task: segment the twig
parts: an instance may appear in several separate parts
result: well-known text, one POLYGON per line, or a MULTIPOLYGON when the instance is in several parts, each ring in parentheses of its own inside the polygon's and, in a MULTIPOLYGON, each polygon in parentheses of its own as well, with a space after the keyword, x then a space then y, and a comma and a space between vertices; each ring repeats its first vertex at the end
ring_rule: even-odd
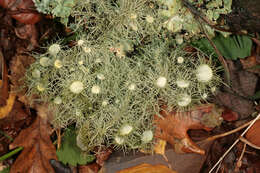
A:
POLYGON ((240 138, 244 136, 246 133, 252 126, 260 117, 260 114, 258 114, 258 115, 251 123, 247 128, 240 136, 230 147, 221 157, 218 161, 211 169, 209 172, 210 173, 214 172, 213 171, 216 167, 225 157, 231 150, 240 140, 240 138))
POLYGON ((240 168, 242 165, 242 159, 244 155, 246 148, 246 143, 244 143, 242 151, 240 156, 236 164, 236 166, 234 172, 238 172, 240 168))
POLYGON ((215 51, 218 56, 219 61, 220 61, 223 66, 226 73, 225 72, 227 79, 229 85, 230 83, 230 72, 227 64, 224 58, 216 46, 210 38, 207 33, 204 29, 204 28, 199 20, 198 19, 199 24, 201 28, 201 29, 205 35, 207 39, 210 43, 212 47, 213 47, 215 51))
POLYGON ((184 5, 193 15, 198 17, 202 20, 209 26, 215 29, 215 30, 219 30, 219 31, 232 33, 233 32, 228 29, 223 28, 218 26, 207 18, 204 14, 197 10, 191 3, 186 0, 182 0, 183 7, 184 5))
POLYGON ((59 149, 61 144, 61 130, 59 129, 56 130, 57 140, 57 149, 59 149))
POLYGON ((246 144, 252 147, 253 148, 260 150, 260 147, 252 143, 245 138, 244 137, 240 137, 240 140, 246 144))
POLYGON ((222 137, 224 137, 239 131, 246 127, 252 123, 252 121, 255 121, 253 120, 250 121, 237 128, 227 132, 217 135, 209 137, 203 141, 212 141, 222 137))

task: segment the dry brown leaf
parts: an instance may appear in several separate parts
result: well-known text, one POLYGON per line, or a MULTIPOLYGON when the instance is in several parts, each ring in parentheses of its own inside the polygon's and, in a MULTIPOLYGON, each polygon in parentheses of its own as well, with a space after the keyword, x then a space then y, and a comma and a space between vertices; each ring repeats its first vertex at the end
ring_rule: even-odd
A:
POLYGON ((260 132, 260 120, 257 120, 254 124, 248 131, 245 136, 249 142, 250 142, 259 147, 260 147, 260 140, 259 136, 260 132))
POLYGON ((11 91, 16 93, 18 97, 18 99, 26 105, 29 105, 29 100, 25 97, 26 89, 21 86, 25 86, 24 82, 24 78, 26 71, 26 70, 35 60, 33 57, 25 55, 20 55, 18 54, 13 57, 11 62, 10 65, 10 69, 11 73, 10 80, 12 84, 12 86, 11 91))
POLYGON ((254 53, 254 54, 244 59, 240 59, 241 64, 242 64, 244 69, 250 72, 255 73, 259 75, 260 75, 260 70, 259 68, 255 68, 255 67, 260 65, 259 59, 260 61, 260 56, 254 53))
POLYGON ((167 144, 168 143, 164 140, 158 139, 153 149, 153 150, 156 154, 160 154, 164 156, 165 158, 165 148, 167 144))
POLYGON ((177 173, 177 172, 170 169, 164 165, 153 165, 144 163, 144 164, 139 165, 129 168, 116 172, 118 173, 177 173))
POLYGON ((176 152, 184 153, 191 152, 202 154, 206 154, 204 150, 200 148, 192 141, 187 133, 188 130, 195 129, 199 129, 210 130, 221 123, 221 119, 222 109, 218 109, 215 105, 211 104, 204 105, 195 107, 190 111, 177 113, 173 111, 169 112, 164 109, 160 113, 162 117, 155 115, 155 119, 156 129, 155 137, 165 140, 171 144, 176 152))
POLYGON ((22 39, 29 40, 31 44, 31 48, 29 50, 33 48, 38 46, 38 32, 35 25, 25 24, 27 25, 25 25, 15 28, 15 33, 18 38, 22 39))
POLYGON ((3 55, 0 49, 0 79, 2 80, 0 84, 0 106, 4 106, 6 104, 6 100, 8 97, 8 92, 9 88, 8 81, 8 72, 7 67, 4 56, 3 55))
POLYGON ((77 172, 82 173, 98 173, 98 172, 100 168, 100 166, 96 163, 91 163, 93 164, 83 165, 79 166, 78 170, 80 170, 77 172))
POLYGON ((224 111, 222 115, 223 119, 226 121, 234 121, 238 120, 239 116, 238 113, 234 112, 231 110, 227 108, 225 109, 224 110, 224 111))
POLYGON ((56 150, 50 139, 51 128, 47 121, 46 114, 40 110, 37 117, 35 121, 29 128, 22 130, 18 136, 10 146, 10 149, 13 149, 19 146, 25 147, 22 152, 15 161, 11 168, 10 173, 29 173, 27 172, 34 173, 54 173, 53 169, 49 162, 50 159, 57 159, 56 150))
POLYGON ((34 4, 32 0, 19 0, 21 1, 13 0, 1 0, 0 2, 0 6, 9 10, 8 13, 10 13, 11 16, 18 21, 25 24, 34 24, 40 21, 41 19, 41 15, 35 10, 33 10, 31 9, 35 9, 34 4))
POLYGON ((215 102, 226 107, 239 114, 239 118, 241 119, 245 119, 255 111, 253 101, 246 98, 248 98, 254 95, 256 88, 258 79, 257 75, 254 74, 245 70, 241 69, 241 65, 239 63, 229 60, 227 60, 228 65, 230 73, 231 86, 229 87, 224 87, 224 91, 221 91, 217 93, 215 102))
POLYGON ((16 95, 14 93, 10 93, 9 96, 9 97, 6 102, 6 105, 1 107, 0 108, 0 119, 2 119, 9 115, 9 114, 11 111, 13 107, 15 101, 16 95))

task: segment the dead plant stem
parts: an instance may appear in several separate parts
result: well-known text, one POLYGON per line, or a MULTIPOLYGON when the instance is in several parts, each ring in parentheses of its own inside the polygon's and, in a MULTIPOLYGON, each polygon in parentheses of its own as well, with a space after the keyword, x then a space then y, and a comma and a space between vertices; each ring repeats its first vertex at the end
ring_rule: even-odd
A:
POLYGON ((230 135, 241 130, 251 124, 254 120, 252 120, 248 122, 237 128, 232 130, 218 135, 212 136, 204 140, 205 141, 212 141, 217 139, 223 137, 230 135))
POLYGON ((260 114, 258 114, 258 116, 252 121, 251 122, 249 126, 247 128, 240 136, 230 147, 221 157, 217 162, 211 169, 209 172, 210 173, 212 173, 216 167, 225 157, 231 150, 240 140, 240 138, 244 136, 248 130, 252 127, 255 122, 260 118, 260 114))
POLYGON ((245 138, 244 137, 240 137, 240 140, 246 144, 252 147, 253 148, 260 150, 260 147, 252 143, 245 138))
POLYGON ((244 155, 246 148, 246 143, 244 143, 242 151, 238 160, 236 164, 236 166, 234 172, 239 172, 240 167, 241 169, 242 163, 242 159, 244 155))

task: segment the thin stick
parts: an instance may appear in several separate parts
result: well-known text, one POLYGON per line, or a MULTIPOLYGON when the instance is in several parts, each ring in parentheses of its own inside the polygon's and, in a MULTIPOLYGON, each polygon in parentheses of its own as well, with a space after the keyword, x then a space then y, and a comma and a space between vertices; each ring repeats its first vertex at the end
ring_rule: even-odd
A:
POLYGON ((236 166, 234 172, 238 172, 242 165, 242 159, 244 155, 246 148, 246 143, 244 143, 242 151, 240 156, 236 164, 236 166))
POLYGON ((218 26, 207 18, 206 15, 201 12, 197 10, 198 9, 194 7, 191 3, 186 0, 182 0, 183 7, 184 5, 193 15, 198 17, 203 21, 209 26, 215 29, 216 30, 226 32, 232 33, 232 31, 228 29, 223 28, 218 26))
POLYGON ((227 132, 217 135, 209 137, 203 141, 212 141, 217 139, 223 137, 230 135, 241 130, 251 124, 253 120, 250 121, 237 128, 227 132))
POLYGON ((61 133, 60 129, 58 129, 56 130, 57 138, 57 149, 59 149, 61 144, 61 133))
POLYGON ((252 143, 245 138, 244 137, 240 137, 240 140, 246 144, 252 147, 253 148, 260 150, 260 147, 252 143))
POLYGON ((218 161, 211 169, 209 172, 209 173, 213 173, 212 172, 216 167, 225 157, 231 150, 240 140, 240 137, 243 137, 245 134, 252 126, 260 117, 260 114, 258 114, 258 115, 251 123, 247 128, 240 136, 230 147, 222 156, 218 161))
POLYGON ((198 21, 200 25, 201 29, 205 35, 207 39, 211 45, 214 49, 216 53, 218 56, 219 61, 220 61, 223 66, 224 69, 226 73, 225 72, 229 86, 230 84, 230 73, 227 63, 222 55, 216 46, 210 38, 207 33, 204 29, 204 28, 199 20, 198 21))

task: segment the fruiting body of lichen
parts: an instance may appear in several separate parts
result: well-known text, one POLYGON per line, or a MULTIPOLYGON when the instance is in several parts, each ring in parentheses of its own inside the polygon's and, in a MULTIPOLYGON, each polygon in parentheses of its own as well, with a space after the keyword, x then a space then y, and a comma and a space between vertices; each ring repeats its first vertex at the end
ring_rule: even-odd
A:
POLYGON ((73 93, 78 94, 83 91, 84 87, 84 84, 80 81, 74 81, 70 86, 70 91, 73 93))
POLYGON ((151 130, 147 130, 143 132, 141 140, 145 143, 151 142, 153 138, 153 132, 151 130))
POLYGON ((213 72, 209 65, 205 64, 202 64, 198 66, 196 70, 196 76, 198 80, 198 81, 203 82, 209 82, 213 77, 213 72))
POLYGON ((165 87, 167 83, 167 79, 164 77, 163 76, 159 77, 156 81, 156 85, 161 88, 165 87))
POLYGON ((58 54, 61 49, 60 45, 58 44, 52 44, 49 48, 48 50, 50 54, 51 55, 56 56, 58 54))
POLYGON ((125 136, 123 135, 128 135, 133 129, 133 127, 127 124, 123 126, 120 128, 120 135, 125 136))

